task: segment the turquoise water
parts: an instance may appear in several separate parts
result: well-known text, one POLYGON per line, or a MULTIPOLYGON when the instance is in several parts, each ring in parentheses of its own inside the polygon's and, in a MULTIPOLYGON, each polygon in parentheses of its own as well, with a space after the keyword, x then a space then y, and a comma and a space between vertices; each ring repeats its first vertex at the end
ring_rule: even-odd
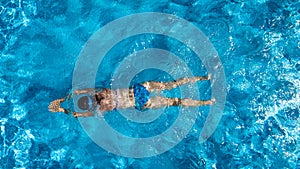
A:
MULTIPOLYGON (((0 122, 1 128, 0 145, 0 168, 125 168, 300 168, 300 151, 299 147, 300 123, 299 111, 300 107, 300 3, 295 0, 244 0, 166 1, 117 1, 45 0, 1 0, 0 5, 0 73, 0 122), (173 14, 191 22, 206 34, 216 49, 222 62, 226 76, 227 94, 225 109, 221 120, 213 135, 204 143, 198 144, 198 137, 209 108, 201 107, 198 111, 203 115, 198 117, 194 126, 185 139, 169 151, 154 157, 137 159, 117 156, 102 149, 89 138, 77 120, 63 114, 50 114, 47 109, 49 102, 65 95, 72 87, 72 77, 76 61, 80 52, 92 34, 107 23, 126 15, 150 11, 173 14)), ((124 41, 109 52, 102 71, 97 74, 97 85, 105 87, 110 85, 112 75, 121 59, 133 51, 154 47, 165 49, 181 56, 195 74, 202 75, 207 73, 199 60, 197 60, 192 52, 178 42, 164 37, 148 35, 141 35, 124 41)), ((149 126, 145 125, 127 123, 117 112, 112 112, 105 117, 108 122, 121 133, 134 137, 146 137, 161 133, 173 123, 178 115, 178 108, 170 108, 156 121, 149 126)), ((156 80, 163 81, 174 80, 167 73, 157 70, 148 70, 135 77, 133 81, 156 80)), ((210 83, 202 83, 198 85, 203 98, 208 100, 210 91, 205 89, 210 83)), ((178 89, 170 93, 164 93, 170 96, 181 96, 178 89)))

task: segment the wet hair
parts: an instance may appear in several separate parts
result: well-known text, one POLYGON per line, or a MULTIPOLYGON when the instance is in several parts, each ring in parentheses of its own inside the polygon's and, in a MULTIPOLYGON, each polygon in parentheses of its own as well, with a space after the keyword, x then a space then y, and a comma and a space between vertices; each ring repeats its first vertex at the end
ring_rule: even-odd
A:
POLYGON ((77 103, 78 107, 82 110, 88 110, 92 109, 92 100, 91 98, 87 96, 84 96, 80 98, 77 103))

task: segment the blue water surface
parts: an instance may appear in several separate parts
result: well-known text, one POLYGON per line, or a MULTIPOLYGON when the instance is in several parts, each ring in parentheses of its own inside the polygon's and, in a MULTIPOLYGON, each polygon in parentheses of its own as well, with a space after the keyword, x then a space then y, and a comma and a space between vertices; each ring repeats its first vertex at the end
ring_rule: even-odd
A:
MULTIPOLYGON (((0 146, 0 168, 6 169, 15 168, 139 168, 279 168, 300 168, 300 57, 300 2, 296 0, 169 0, 154 1, 150 0, 139 1, 119 0, 115 1, 93 0, 0 0, 0 7, 0 146), (72 87, 72 74, 78 55, 91 35, 104 25, 120 17, 141 12, 162 12, 176 15, 190 21, 206 34, 216 49, 223 64, 226 76, 227 94, 226 105, 221 121, 213 135, 205 143, 199 144, 198 137, 208 111, 207 107, 199 108, 199 116, 188 136, 172 149, 158 156, 137 159, 117 156, 102 149, 89 138, 77 120, 63 114, 52 114, 48 112, 47 107, 50 101, 64 96, 72 87)), ((201 63, 187 47, 171 39, 152 35, 144 35, 126 40, 108 54, 104 71, 98 73, 97 82, 99 86, 108 87, 111 82, 111 76, 121 59, 134 51, 154 47, 168 50, 182 57, 196 75, 203 75, 207 73, 201 63)), ((119 132, 135 137, 146 137, 161 133, 173 123, 178 114, 178 108, 170 108, 154 123, 147 125, 139 125, 128 123, 116 112, 107 115, 106 119, 119 132)), ((153 70, 135 77, 136 82, 147 80, 169 81, 174 79, 164 72, 153 70)), ((200 91, 206 94, 203 99, 209 99, 209 83, 199 84, 200 91)), ((178 90, 174 90, 174 96, 178 96, 178 90)), ((165 95, 173 96, 170 92, 165 95)))

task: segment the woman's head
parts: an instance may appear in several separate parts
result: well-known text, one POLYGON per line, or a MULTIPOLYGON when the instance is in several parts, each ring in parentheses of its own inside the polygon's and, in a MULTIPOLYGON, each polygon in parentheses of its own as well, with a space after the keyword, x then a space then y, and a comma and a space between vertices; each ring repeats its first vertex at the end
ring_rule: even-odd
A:
POLYGON ((93 102, 91 98, 87 96, 82 96, 84 97, 79 98, 77 103, 78 107, 82 110, 91 110, 93 106, 93 102))

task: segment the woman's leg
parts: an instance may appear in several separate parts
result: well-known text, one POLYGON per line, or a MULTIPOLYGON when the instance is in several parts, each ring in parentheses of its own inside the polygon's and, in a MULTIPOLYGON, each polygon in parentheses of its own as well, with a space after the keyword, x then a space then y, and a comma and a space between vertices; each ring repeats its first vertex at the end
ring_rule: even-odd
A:
POLYGON ((167 89, 168 90, 172 90, 170 89, 175 88, 182 85, 190 83, 191 84, 197 82, 197 81, 210 80, 210 75, 206 76, 201 76, 189 78, 181 78, 172 82, 146 82, 141 85, 145 86, 148 91, 151 92, 155 90, 159 92, 159 91, 167 89))
POLYGON ((174 98, 158 97, 153 97, 155 98, 150 98, 150 99, 147 103, 144 108, 156 109, 159 108, 166 106, 175 106, 192 107, 196 107, 200 106, 213 105, 216 101, 214 98, 210 100, 194 100, 189 98, 187 99, 174 98))

